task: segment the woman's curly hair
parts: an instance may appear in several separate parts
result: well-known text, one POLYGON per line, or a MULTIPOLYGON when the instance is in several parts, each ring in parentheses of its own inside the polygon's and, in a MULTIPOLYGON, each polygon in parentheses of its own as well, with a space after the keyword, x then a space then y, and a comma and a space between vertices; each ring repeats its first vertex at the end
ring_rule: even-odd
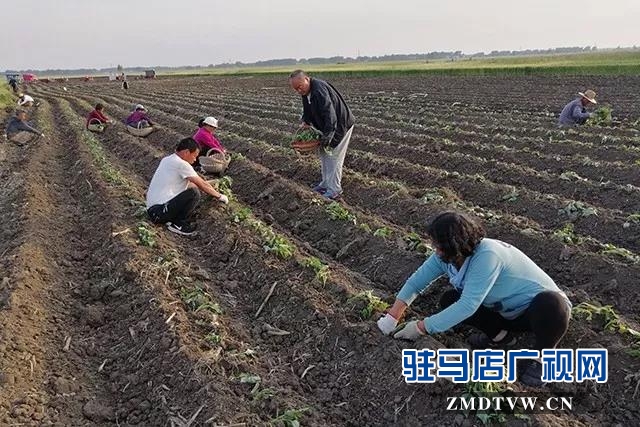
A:
POLYGON ((468 257, 472 255, 476 247, 486 235, 486 231, 481 224, 465 214, 450 211, 439 214, 432 219, 427 227, 427 233, 434 242, 444 254, 443 259, 447 262, 452 262, 458 257, 468 257))

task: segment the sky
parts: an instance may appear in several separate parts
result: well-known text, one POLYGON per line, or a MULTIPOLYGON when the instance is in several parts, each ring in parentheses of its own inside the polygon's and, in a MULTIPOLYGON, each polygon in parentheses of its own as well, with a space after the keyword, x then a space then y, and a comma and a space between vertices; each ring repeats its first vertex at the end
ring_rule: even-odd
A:
POLYGON ((104 68, 121 64, 125 67, 163 65, 170 66, 215 64, 238 61, 247 62, 270 59, 420 53, 435 51, 461 51, 467 53, 575 46, 611 47, 640 45, 640 0, 538 0, 525 2, 514 0, 445 0, 328 0, 318 1, 284 0, 150 0, 142 1, 120 0, 89 1, 85 0, 8 0, 1 5, 3 18, 0 27, 0 69, 104 68))

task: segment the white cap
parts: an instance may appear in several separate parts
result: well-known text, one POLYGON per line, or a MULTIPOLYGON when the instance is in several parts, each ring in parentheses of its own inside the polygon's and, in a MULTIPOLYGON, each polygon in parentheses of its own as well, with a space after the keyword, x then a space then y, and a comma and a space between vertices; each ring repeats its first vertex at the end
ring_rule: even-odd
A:
POLYGON ((146 108, 141 104, 137 104, 134 109, 135 110, 146 110, 146 108))
POLYGON ((209 116, 204 119, 202 123, 216 128, 218 127, 218 121, 216 118, 209 116))

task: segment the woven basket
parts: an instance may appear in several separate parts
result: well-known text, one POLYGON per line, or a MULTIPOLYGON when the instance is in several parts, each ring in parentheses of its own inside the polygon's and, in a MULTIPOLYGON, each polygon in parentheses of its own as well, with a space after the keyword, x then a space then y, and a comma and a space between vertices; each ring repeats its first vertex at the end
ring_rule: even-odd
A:
POLYGON ((231 160, 231 155, 220 152, 216 150, 210 149, 205 156, 200 157, 199 161, 201 166, 204 171, 211 173, 220 173, 224 172, 227 168, 231 160))
POLYGON ((100 133, 104 131, 107 125, 101 122, 97 119, 91 119, 87 127, 88 130, 93 132, 100 133))
POLYGON ((303 154, 307 154, 315 152, 319 148, 320 144, 320 140, 300 140, 298 139, 301 133, 308 131, 304 128, 301 128, 296 131, 293 140, 291 144, 291 148, 292 148, 299 153, 303 154))
POLYGON ((138 128, 127 125, 126 127, 128 132, 136 136, 141 137, 145 137, 152 133, 154 129, 153 127, 138 128))
POLYGON ((291 145, 293 149, 299 153, 304 154, 308 154, 316 151, 320 145, 320 140, 314 140, 312 141, 293 141, 291 145))

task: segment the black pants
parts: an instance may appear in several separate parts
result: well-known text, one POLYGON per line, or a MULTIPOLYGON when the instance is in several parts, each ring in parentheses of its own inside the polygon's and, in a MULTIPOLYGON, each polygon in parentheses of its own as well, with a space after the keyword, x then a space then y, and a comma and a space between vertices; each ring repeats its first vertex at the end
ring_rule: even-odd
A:
POLYGON ((200 191, 196 188, 189 188, 163 204, 154 205, 147 209, 148 215, 152 222, 159 224, 170 222, 180 225, 188 221, 200 201, 200 191))
MULTIPOLYGON (((570 316, 570 310, 564 298, 560 293, 551 291, 544 291, 535 296, 526 311, 517 318, 510 320, 506 319, 499 313, 491 310, 481 305, 476 312, 462 323, 472 326, 487 334, 490 338, 494 338, 501 330, 516 331, 530 331, 534 333, 536 339, 534 349, 538 350, 555 348, 567 330, 570 316)), ((440 304, 442 309, 448 307, 457 301, 461 295, 459 291, 454 289, 446 291, 441 297, 440 304)))

